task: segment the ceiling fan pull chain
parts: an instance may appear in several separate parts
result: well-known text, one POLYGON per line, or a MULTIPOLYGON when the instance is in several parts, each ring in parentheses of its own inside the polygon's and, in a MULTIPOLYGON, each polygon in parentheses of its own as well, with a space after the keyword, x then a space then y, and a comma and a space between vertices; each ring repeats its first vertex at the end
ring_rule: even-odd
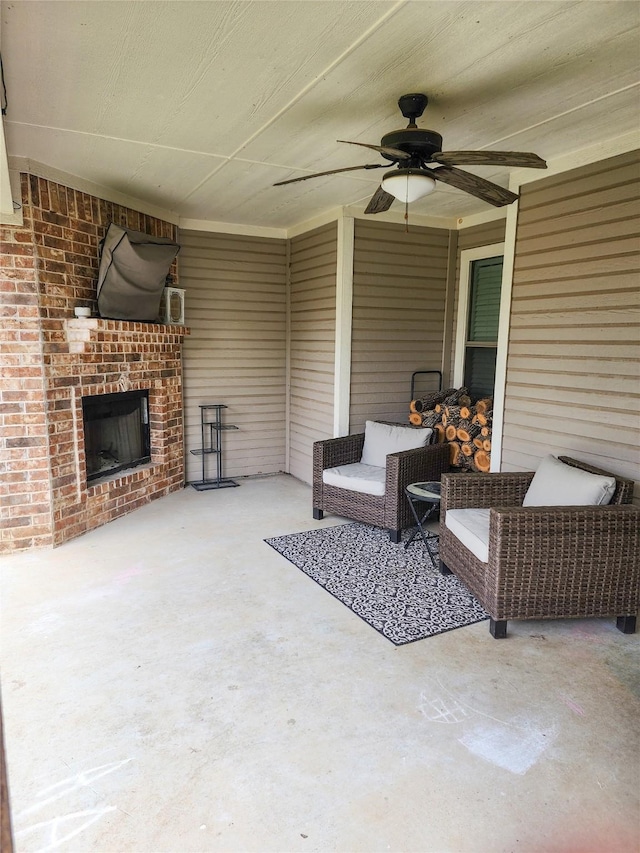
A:
POLYGON ((405 233, 409 233, 408 220, 408 201, 405 201, 405 212, 404 216, 405 222, 405 233))

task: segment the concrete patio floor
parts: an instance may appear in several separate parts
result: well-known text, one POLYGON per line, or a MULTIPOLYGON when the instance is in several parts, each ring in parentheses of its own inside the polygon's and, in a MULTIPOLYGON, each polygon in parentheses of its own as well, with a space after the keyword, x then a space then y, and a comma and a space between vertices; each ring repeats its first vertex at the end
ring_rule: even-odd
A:
POLYGON ((618 633, 613 619, 512 622, 507 640, 492 640, 487 621, 397 648, 263 542, 266 537, 341 523, 336 517, 312 521, 310 488, 288 475, 241 480, 240 488, 198 493, 189 487, 53 550, 27 552, 0 559, 2 586, 2 697, 16 851, 133 851, 139 853, 198 851, 380 851, 468 853, 570 853, 633 851, 640 848, 638 636, 618 633))

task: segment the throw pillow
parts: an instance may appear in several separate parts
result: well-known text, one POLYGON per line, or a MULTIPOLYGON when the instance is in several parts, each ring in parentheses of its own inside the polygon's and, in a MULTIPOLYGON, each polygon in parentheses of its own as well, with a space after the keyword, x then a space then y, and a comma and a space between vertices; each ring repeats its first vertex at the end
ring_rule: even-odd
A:
POLYGON ((365 436, 361 462, 365 464, 386 468, 386 458, 388 454, 422 447, 429 443, 433 430, 429 429, 419 429, 398 425, 385 424, 372 421, 366 421, 365 428, 365 436))
POLYGON ((524 497, 523 506, 566 506, 589 505, 605 505, 609 503, 615 490, 615 477, 598 475, 565 464, 550 454, 542 460, 524 497))

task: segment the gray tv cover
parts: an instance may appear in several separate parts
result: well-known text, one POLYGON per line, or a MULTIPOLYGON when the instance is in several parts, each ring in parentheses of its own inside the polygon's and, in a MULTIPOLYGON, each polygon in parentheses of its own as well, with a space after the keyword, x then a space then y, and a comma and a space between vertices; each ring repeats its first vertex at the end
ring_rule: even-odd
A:
POLYGON ((101 317, 105 318, 149 322, 157 322, 162 293, 170 266, 181 247, 169 238, 156 237, 122 227, 111 223, 102 244, 97 289, 98 309, 101 317))

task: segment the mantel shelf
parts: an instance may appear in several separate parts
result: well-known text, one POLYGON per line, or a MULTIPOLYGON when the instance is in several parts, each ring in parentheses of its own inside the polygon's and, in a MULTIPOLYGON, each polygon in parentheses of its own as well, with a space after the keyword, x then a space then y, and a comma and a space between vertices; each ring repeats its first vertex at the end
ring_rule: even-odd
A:
POLYGON ((180 344, 191 331, 188 327, 174 324, 148 323, 107 319, 96 317, 87 318, 69 318, 63 321, 66 340, 70 353, 81 353, 92 347, 107 342, 141 344, 180 344))

